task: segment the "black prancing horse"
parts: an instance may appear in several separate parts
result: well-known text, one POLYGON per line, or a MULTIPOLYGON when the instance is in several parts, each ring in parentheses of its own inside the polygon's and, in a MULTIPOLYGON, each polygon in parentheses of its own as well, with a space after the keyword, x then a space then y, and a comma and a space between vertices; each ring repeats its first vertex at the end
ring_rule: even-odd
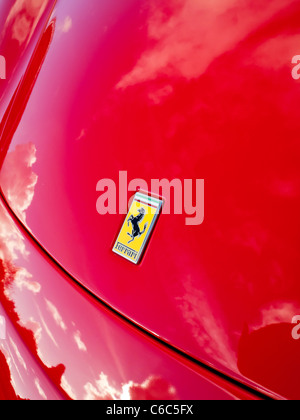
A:
POLYGON ((138 237, 142 236, 145 232, 147 228, 148 224, 147 222, 144 226, 144 227, 143 231, 140 230, 140 226, 139 225, 142 221, 144 218, 146 212, 144 208, 142 208, 138 210, 139 215, 135 216, 135 218, 132 214, 127 221, 129 228, 129 223, 131 223, 132 227, 132 233, 127 233, 131 238, 131 239, 128 243, 128 244, 132 242, 138 237))

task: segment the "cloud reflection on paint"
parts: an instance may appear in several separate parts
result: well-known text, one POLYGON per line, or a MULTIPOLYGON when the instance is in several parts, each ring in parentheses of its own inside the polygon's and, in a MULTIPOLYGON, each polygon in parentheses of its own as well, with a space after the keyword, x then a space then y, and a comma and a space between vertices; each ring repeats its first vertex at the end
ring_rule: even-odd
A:
POLYGON ((168 0, 157 3, 151 1, 148 23, 148 36, 151 47, 143 53, 132 70, 121 79, 117 85, 117 89, 123 89, 136 84, 155 79, 159 76, 165 75, 190 80, 200 77, 217 57, 235 48, 239 42, 281 10, 289 5, 293 4, 296 0, 288 0, 283 4, 281 0, 263 3, 259 1, 247 0, 240 2, 233 0, 168 0), (167 17, 166 9, 172 10, 171 17, 167 17))
POLYGON ((183 280, 184 291, 181 297, 177 298, 184 319, 191 329, 193 336, 198 344, 210 358, 211 356, 220 363, 231 369, 236 370, 236 363, 235 354, 230 342, 229 338, 223 325, 222 319, 213 313, 206 294, 197 287, 197 282, 193 281, 190 277, 183 280))
POLYGON ((3 166, 1 176, 1 184, 2 188, 5 192, 7 199, 14 204, 14 211, 21 220, 26 221, 26 211, 29 207, 34 197, 34 190, 37 183, 38 179, 32 168, 36 160, 36 149, 33 143, 25 143, 27 144, 17 145, 14 151, 7 154, 6 160, 3 166))
MULTIPOLYGON (((48 357, 51 352, 61 357, 61 343, 71 341, 75 357, 83 363, 82 355, 89 359, 88 347, 84 340, 82 332, 76 327, 75 323, 67 324, 64 318, 64 308, 49 298, 37 297, 43 289, 36 279, 25 267, 19 266, 20 257, 27 259, 31 256, 24 246, 24 239, 12 220, 6 213, 0 211, 0 244, 1 262, 4 267, 4 276, 0 280, 2 291, 1 301, 10 310, 10 314, 18 326, 20 335, 26 335, 31 345, 31 350, 40 361, 51 378, 69 398, 78 399, 78 388, 74 388, 74 378, 62 363, 54 367, 48 361, 48 357), (33 296, 33 301, 36 307, 33 311, 18 304, 23 298, 23 294, 30 292, 33 296)), ((34 197, 34 192, 38 179, 34 173, 33 166, 36 160, 36 150, 32 142, 18 147, 12 152, 8 153, 3 169, 3 181, 6 193, 14 203, 17 214, 25 220, 27 211, 34 197)), ((141 383, 130 381, 117 385, 106 374, 102 373, 94 383, 88 382, 81 387, 85 399, 164 399, 168 400, 176 398, 176 389, 161 377, 150 375, 147 380, 141 383)), ((10 339, 11 349, 7 357, 9 374, 8 378, 13 388, 17 388, 17 381, 24 379, 24 372, 29 372, 30 367, 22 357, 22 352, 14 341, 10 339)), ((46 399, 47 395, 39 379, 35 377, 33 383, 40 399, 46 399)), ((80 364, 81 368, 85 372, 85 366, 80 364)))
POLYGON ((130 382, 123 385, 120 391, 115 388, 109 381, 108 377, 103 373, 101 373, 98 380, 96 380, 94 384, 90 383, 87 383, 84 388, 86 392, 85 396, 85 400, 175 400, 177 396, 175 388, 171 386, 168 382, 157 376, 151 376, 141 384, 130 382))
POLYGON ((13 4, 6 22, 2 32, 2 34, 6 32, 9 28, 11 31, 11 38, 15 40, 20 44, 28 43, 31 37, 34 32, 36 27, 48 4, 48 0, 18 0, 13 4))

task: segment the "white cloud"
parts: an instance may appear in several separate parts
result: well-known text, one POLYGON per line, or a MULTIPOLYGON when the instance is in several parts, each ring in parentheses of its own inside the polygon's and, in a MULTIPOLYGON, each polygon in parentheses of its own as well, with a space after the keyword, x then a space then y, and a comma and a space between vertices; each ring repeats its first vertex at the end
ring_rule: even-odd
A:
POLYGON ((68 330, 58 310, 53 303, 52 304, 49 300, 45 299, 47 307, 47 308, 53 317, 54 320, 57 325, 58 326, 64 331, 68 330))
POLYGON ((35 294, 39 293, 41 290, 41 285, 37 282, 31 281, 32 276, 26 269, 22 268, 16 273, 15 282, 14 284, 22 291, 25 288, 35 294))
POLYGON ((39 381, 37 377, 35 380, 35 385, 37 389, 40 396, 45 400, 47 400, 47 397, 41 386, 39 381))
POLYGON ((25 213, 31 204, 34 196, 34 192, 38 179, 37 175, 33 172, 32 167, 36 161, 36 148, 33 143, 26 143, 28 144, 17 145, 14 151, 8 153, 1 172, 1 180, 2 188, 7 198, 12 205, 15 212, 21 219, 24 223, 26 220, 26 215, 25 213))
POLYGON ((151 47, 143 53, 132 70, 121 79, 117 85, 117 89, 124 89, 133 85, 155 79, 161 75, 183 78, 189 81, 202 75, 216 58, 226 52, 231 50, 248 35, 270 20, 276 13, 295 2, 295 0, 287 0, 283 3, 279 0, 274 0, 270 2, 264 2, 253 0, 245 0, 241 2, 234 0, 169 0, 168 8, 173 10, 167 18, 160 3, 153 2, 150 10, 148 22, 148 36, 151 47))
POLYGON ((266 306, 261 309, 260 314, 261 317, 258 323, 250 326, 256 330, 272 325, 276 324, 285 323, 291 324, 292 320, 295 315, 299 315, 299 306, 291 302, 278 302, 266 306))
POLYGON ((63 33, 67 33, 71 30, 73 25, 72 18, 69 16, 68 16, 64 19, 63 23, 58 25, 58 30, 63 33))
POLYGON ((79 350, 85 352, 87 352, 87 348, 85 344, 84 343, 81 338, 81 334, 80 331, 76 331, 74 334, 74 338, 75 342, 77 345, 79 350))
POLYGON ((28 44, 32 35, 34 32, 38 23, 48 4, 48 0, 18 0, 13 3, 4 27, 3 30, 2 35, 11 28, 12 34, 12 38, 19 42, 20 45, 26 42, 28 44))
POLYGON ((96 384, 88 383, 84 386, 85 394, 85 400, 159 400, 175 400, 177 397, 176 389, 165 380, 157 376, 152 375, 141 384, 136 383, 132 381, 122 385, 119 390, 109 382, 108 377, 103 373, 101 373, 98 380, 95 381, 96 384))

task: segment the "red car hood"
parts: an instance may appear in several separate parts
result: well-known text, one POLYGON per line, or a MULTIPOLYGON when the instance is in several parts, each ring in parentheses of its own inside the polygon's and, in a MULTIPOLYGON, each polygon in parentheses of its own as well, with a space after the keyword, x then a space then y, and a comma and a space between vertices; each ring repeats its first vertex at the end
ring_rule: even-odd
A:
POLYGON ((300 124, 298 107, 300 90, 292 58, 299 53, 300 4, 294 0, 268 2, 224 0, 214 2, 195 0, 149 1, 131 0, 120 2, 91 0, 83 6, 58 1, 51 20, 13 102, 2 130, 2 148, 6 156, 1 173, 1 187, 10 206, 43 247, 77 280, 105 302, 138 324, 195 358, 235 378, 287 398, 300 397, 299 378, 300 373, 299 342, 292 337, 292 319, 300 313, 299 217, 300 209, 299 134, 300 124), (114 254, 112 248, 124 220, 124 214, 101 215, 95 210, 99 194, 95 188, 100 179, 113 179, 120 194, 119 171, 127 171, 128 182, 139 177, 149 183, 153 179, 205 179, 205 221, 197 226, 186 226, 186 215, 161 215, 141 265, 136 266, 114 254))

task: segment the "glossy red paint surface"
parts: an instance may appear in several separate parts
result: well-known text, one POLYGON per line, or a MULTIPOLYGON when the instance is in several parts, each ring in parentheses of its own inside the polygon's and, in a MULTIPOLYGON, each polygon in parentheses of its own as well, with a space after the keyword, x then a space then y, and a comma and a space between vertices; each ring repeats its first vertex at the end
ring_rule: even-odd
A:
POLYGON ((2 157, 6 156, 0 178, 0 184, 11 207, 36 238, 64 268, 98 297, 133 321, 196 358, 242 381, 288 398, 299 398, 299 342, 292 339, 292 318, 300 313, 299 221, 300 191, 298 131, 300 123, 298 105, 300 86, 291 76, 291 58, 299 53, 300 6, 298 1, 270 1, 263 5, 257 1, 217 0, 212 8, 210 0, 146 1, 129 0, 120 5, 115 2, 90 0, 84 9, 72 1, 58 1, 47 29, 20 88, 1 136, 2 157), (160 219, 142 264, 136 267, 112 253, 111 248, 124 219, 123 215, 100 216, 96 211, 96 183, 104 177, 118 181, 119 170, 128 171, 128 179, 141 178, 149 182, 154 178, 205 179, 205 223, 197 227, 185 227, 185 216, 163 215, 160 219), (132 155, 131 144, 139 144, 137 160, 132 155))
POLYGON ((6 63, 6 81, 1 80, 0 87, 0 115, 2 119, 10 101, 28 65, 30 59, 35 48, 44 26, 47 22, 56 0, 36 0, 38 1, 24 0, 12 1, 2 0, 0 8, 0 54, 5 57, 6 63))
POLYGON ((45 259, 39 248, 30 242, 18 228, 0 203, 0 248, 1 252, 0 267, 0 313, 7 321, 7 332, 5 340, 0 340, 0 399, 171 399, 227 399, 254 398, 251 394, 244 391, 182 357, 136 329, 107 309, 75 284, 67 276, 62 274, 49 259, 45 259))

